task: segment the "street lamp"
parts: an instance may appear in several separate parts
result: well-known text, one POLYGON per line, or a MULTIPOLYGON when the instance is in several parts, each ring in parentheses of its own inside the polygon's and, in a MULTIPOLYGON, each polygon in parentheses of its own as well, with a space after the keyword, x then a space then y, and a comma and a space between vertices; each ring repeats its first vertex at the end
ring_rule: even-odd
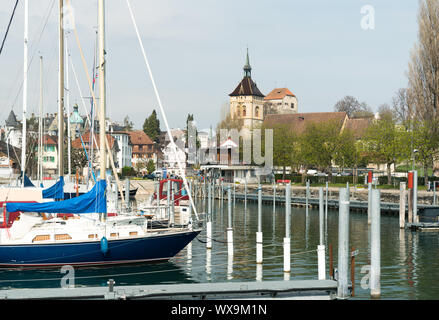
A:
POLYGON ((418 152, 417 148, 416 150, 415 148, 413 151, 413 159, 412 157, 413 162, 412 166, 412 170, 414 170, 415 166, 415 156, 418 152))

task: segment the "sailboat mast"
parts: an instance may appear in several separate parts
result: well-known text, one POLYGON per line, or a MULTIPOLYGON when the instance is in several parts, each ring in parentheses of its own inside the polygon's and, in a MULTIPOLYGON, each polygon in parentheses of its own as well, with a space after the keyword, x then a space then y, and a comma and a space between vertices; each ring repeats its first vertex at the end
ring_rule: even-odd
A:
POLYGON ((68 50, 68 42, 66 37, 65 46, 65 52, 66 60, 65 67, 66 75, 65 73, 66 79, 65 77, 66 86, 65 91, 66 89, 66 100, 67 122, 67 128, 68 146, 67 144, 68 150, 68 179, 70 182, 71 176, 71 135, 70 114, 70 97, 69 76, 68 59, 69 55, 68 50))
MULTIPOLYGON (((90 158, 89 163, 90 163, 89 168, 87 175, 87 190, 88 188, 89 181, 93 170, 94 156, 94 132, 95 130, 94 125, 95 111, 97 106, 94 105, 93 100, 94 99, 90 99, 91 104, 90 113, 90 117, 91 121, 90 126, 89 141, 90 139, 89 158, 90 158)), ((96 70, 98 51, 98 31, 96 30, 95 46, 94 50, 93 67, 92 73, 93 77, 93 81, 92 86, 93 93, 92 96, 95 92, 95 84, 96 74, 97 74, 96 70)))
POLYGON ((21 163, 22 183, 22 187, 24 187, 24 182, 26 163, 26 123, 27 101, 27 82, 28 60, 28 0, 24 0, 24 51, 23 74, 23 109, 22 132, 22 144, 21 163))
POLYGON ((58 113, 58 163, 59 177, 63 177, 64 173, 64 161, 63 157, 64 133, 64 43, 63 20, 63 0, 59 0, 59 90, 58 113))
POLYGON ((105 13, 104 0, 98 0, 98 23, 99 45, 99 93, 100 98, 99 103, 100 106, 99 111, 99 136, 100 140, 99 144, 100 150, 100 180, 105 180, 106 164, 105 142, 106 136, 105 120, 106 104, 105 70, 105 13))
POLYGON ((43 58, 44 57, 40 56, 40 89, 39 110, 39 137, 38 142, 39 140, 38 149, 38 175, 39 185, 41 182, 43 177, 42 176, 42 149, 43 141, 42 143, 43 137, 42 121, 43 111, 43 62, 43 58))

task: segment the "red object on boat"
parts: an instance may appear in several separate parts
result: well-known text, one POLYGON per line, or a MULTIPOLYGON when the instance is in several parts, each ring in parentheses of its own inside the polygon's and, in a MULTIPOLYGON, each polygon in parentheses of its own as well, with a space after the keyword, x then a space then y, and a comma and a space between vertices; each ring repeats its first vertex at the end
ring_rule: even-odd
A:
POLYGON ((409 172, 408 175, 408 189, 413 189, 413 179, 414 177, 413 172, 409 172))
POLYGON ((288 183, 291 183, 291 180, 277 180, 277 183, 286 183, 284 184, 288 183))
MULTIPOLYGON (((174 188, 175 188, 175 184, 177 184, 176 190, 173 190, 174 194, 174 204, 178 206, 180 200, 189 200, 189 197, 183 185, 183 180, 179 179, 167 179, 163 180, 160 180, 159 193, 159 198, 160 200, 165 199, 167 199, 167 188, 163 191, 164 185, 164 184, 170 181, 174 182, 174 188)), ((156 199, 158 195, 154 194, 154 199, 156 199)))
MULTIPOLYGON (((0 229, 3 228, 10 228, 15 220, 17 220, 17 219, 21 213, 22 212, 9 212, 7 215, 6 207, 6 203, 10 203, 15 202, 17 201, 8 201, 6 202, 0 201, 0 208, 3 208, 3 221, 1 221, 0 225, 0 229), (7 222, 6 220, 7 218, 7 222)), ((36 201, 19 201, 22 202, 34 203, 36 201)))

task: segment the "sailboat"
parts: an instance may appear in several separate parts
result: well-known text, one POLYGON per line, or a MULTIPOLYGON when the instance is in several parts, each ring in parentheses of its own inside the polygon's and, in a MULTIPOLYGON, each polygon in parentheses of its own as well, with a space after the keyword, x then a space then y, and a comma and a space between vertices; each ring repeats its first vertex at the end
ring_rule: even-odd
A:
MULTIPOLYGON (((107 211, 107 184, 105 175, 106 161, 105 153, 107 144, 105 132, 105 72, 104 39, 104 0, 99 0, 98 5, 99 11, 100 87, 100 145, 100 179, 88 193, 63 201, 29 203, 25 202, 5 203, 3 215, 5 221, 4 228, 0 230, 0 268, 58 267, 63 265, 86 266, 124 264, 166 260, 174 256, 195 238, 202 231, 193 226, 192 219, 183 225, 157 229, 150 228, 146 217, 139 215, 124 215, 109 217, 107 211), (55 216, 47 219, 47 214, 55 216), (68 220, 65 215, 73 215, 68 220)), ((60 109, 62 111, 63 59, 60 57, 60 109)), ((59 158, 60 180, 63 176, 63 168, 62 157, 59 158)), ((62 30, 60 26, 60 56, 62 55, 62 30)), ((63 1, 60 0, 60 18, 63 11, 63 1)), ((60 130, 61 151, 63 138, 60 130)))

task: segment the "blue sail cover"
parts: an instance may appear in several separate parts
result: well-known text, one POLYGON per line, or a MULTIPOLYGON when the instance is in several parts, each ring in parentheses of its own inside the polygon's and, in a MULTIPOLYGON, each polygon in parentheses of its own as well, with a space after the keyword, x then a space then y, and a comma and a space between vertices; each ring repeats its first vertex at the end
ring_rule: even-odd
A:
POLYGON ((107 213, 106 198, 106 180, 99 180, 92 189, 87 193, 71 199, 60 201, 41 203, 21 203, 19 202, 6 204, 6 210, 9 212, 32 212, 55 213, 72 213, 76 214, 89 213, 107 213))
POLYGON ((64 199, 64 190, 63 192, 64 180, 62 176, 61 176, 57 182, 52 186, 42 191, 43 198, 60 199, 64 199))
POLYGON ((25 173, 24 178, 24 187, 35 187, 35 186, 31 181, 27 175, 25 173))

